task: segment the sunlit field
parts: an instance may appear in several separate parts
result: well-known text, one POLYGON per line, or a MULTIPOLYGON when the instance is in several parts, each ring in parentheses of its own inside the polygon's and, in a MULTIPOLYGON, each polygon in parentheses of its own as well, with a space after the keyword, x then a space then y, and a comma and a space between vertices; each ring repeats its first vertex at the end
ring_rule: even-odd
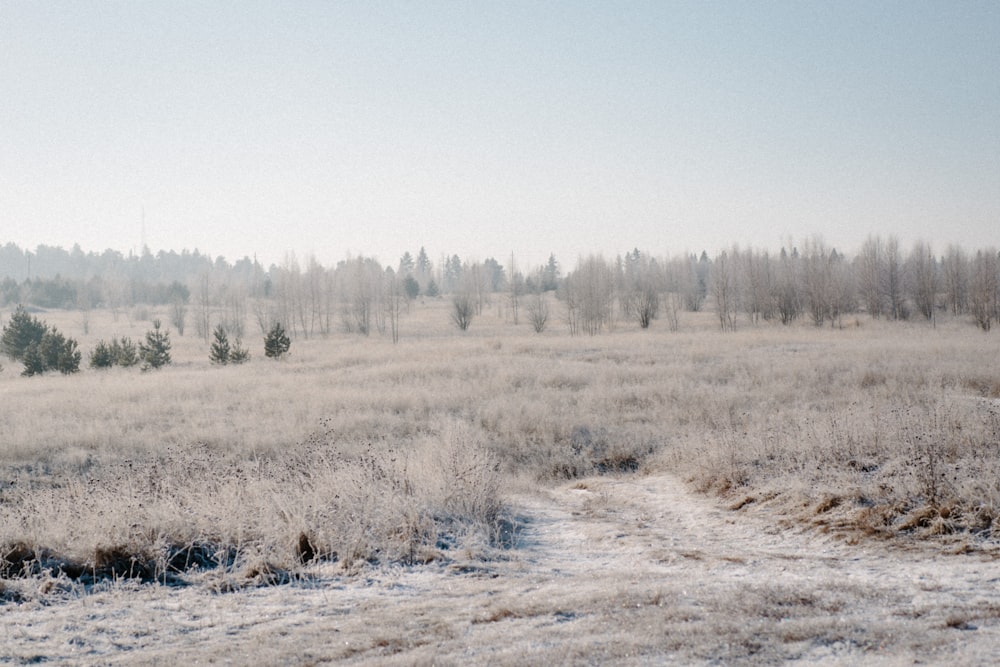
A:
MULTIPOLYGON (((3 606, 49 605, 110 590, 191 587, 213 593, 305 582, 318 567, 349 579, 393 568, 432 568, 516 560, 532 504, 551 491, 664 478, 720 507, 732 522, 762 522, 775 528, 827 535, 839 544, 929 549, 928 554, 994 553, 1000 512, 1000 339, 961 319, 906 323, 851 319, 841 328, 763 324, 721 333, 713 313, 683 313, 676 333, 657 323, 645 331, 624 323, 604 334, 571 336, 556 316, 541 335, 488 309, 461 333, 449 321, 449 302, 414 303, 402 320, 398 345, 387 336, 338 335, 293 341, 287 359, 265 359, 259 331, 245 337, 253 358, 244 366, 213 366, 204 339, 171 333, 173 364, 158 371, 87 368, 87 353, 99 339, 125 335, 139 341, 159 312, 125 315, 91 312, 88 334, 73 311, 38 314, 79 341, 85 359, 79 374, 19 378, 19 364, 4 359, 0 382, 0 484, 3 606)), ((615 503, 599 493, 581 510, 606 517, 615 503)))

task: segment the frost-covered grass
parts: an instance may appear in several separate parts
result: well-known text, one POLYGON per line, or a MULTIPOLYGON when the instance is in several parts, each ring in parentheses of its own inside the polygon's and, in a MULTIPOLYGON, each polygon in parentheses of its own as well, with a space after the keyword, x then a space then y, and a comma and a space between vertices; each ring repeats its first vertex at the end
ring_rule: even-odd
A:
MULTIPOLYGON (((158 372, 84 370, 73 377, 20 378, 13 362, 0 375, 0 501, 4 506, 0 535, 8 560, 2 575, 75 573, 77 582, 130 576, 163 581, 192 580, 194 568, 220 568, 246 582, 288 581, 320 559, 350 569, 359 564, 418 563, 451 559, 458 551, 486 556, 505 545, 507 490, 595 474, 670 471, 740 507, 766 501, 790 515, 850 533, 991 536, 1000 507, 999 339, 958 320, 929 324, 860 321, 845 329, 766 325, 721 334, 711 314, 682 314, 680 332, 621 325, 606 335, 570 337, 559 321, 539 336, 523 321, 516 327, 488 309, 463 334, 449 324, 447 302, 416 304, 402 322, 402 341, 345 335, 293 341, 290 357, 278 362, 262 357, 260 336, 245 339, 254 357, 244 366, 219 368, 208 363, 208 343, 192 335, 172 336, 175 364, 158 372)), ((80 341, 85 354, 99 338, 124 335, 140 340, 149 324, 92 312, 89 334, 83 335, 75 313, 52 312, 40 316, 80 341)))

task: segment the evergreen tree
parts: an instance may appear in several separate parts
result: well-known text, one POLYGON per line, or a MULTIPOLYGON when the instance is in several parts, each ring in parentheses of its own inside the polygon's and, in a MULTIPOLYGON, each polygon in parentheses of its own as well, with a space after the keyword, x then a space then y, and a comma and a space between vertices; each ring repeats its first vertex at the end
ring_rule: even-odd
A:
POLYGON ((135 343, 128 336, 120 339, 112 339, 111 344, 101 339, 90 354, 90 367, 95 368, 108 368, 116 365, 124 367, 130 367, 138 364, 140 360, 135 343))
POLYGON ((24 365, 21 375, 28 377, 43 373, 45 369, 44 362, 38 348, 38 344, 32 344, 22 353, 22 361, 24 365))
POLYGON ((247 348, 243 347, 241 339, 237 337, 229 353, 228 360, 230 364, 242 364, 249 360, 250 356, 249 350, 247 348))
POLYGON ((400 259, 399 270, 399 274, 405 276, 411 275, 414 271, 416 266, 412 256, 407 250, 400 259))
POLYGON ((489 282, 490 291, 495 292, 501 291, 505 288, 506 282, 505 269, 495 258, 491 257, 482 262, 489 282))
POLYGON ((47 330, 47 326, 25 310, 23 306, 19 305, 4 328, 0 340, 0 352, 17 361, 22 361, 29 347, 40 344, 47 330))
POLYGON ((47 325, 27 313, 23 306, 19 306, 4 329, 0 343, 0 349, 11 358, 22 361, 25 365, 22 375, 29 376, 40 374, 48 370, 58 370, 65 374, 78 372, 81 356, 75 340, 67 338, 54 328, 50 329, 47 325))
POLYGON ((403 287, 407 297, 411 300, 415 299, 420 293, 420 286, 418 281, 411 275, 407 275, 403 281, 403 287))
POLYGON ((425 293, 428 297, 434 298, 440 296, 440 291, 435 281, 431 279, 428 284, 425 293))
POLYGON ((129 337, 122 337, 119 342, 115 341, 114 358, 116 364, 123 367, 129 367, 137 365, 140 360, 136 345, 129 337))
POLYGON ((142 370, 157 369, 171 363, 169 333, 162 330, 160 320, 156 318, 153 322, 154 328, 146 333, 146 342, 139 344, 140 357, 143 363, 142 370))
POLYGON ((42 361, 43 370, 58 370, 64 374, 70 374, 78 371, 82 355, 77 348, 76 340, 68 339, 54 328, 46 332, 38 345, 37 350, 42 361))
POLYGON ((90 354, 89 363, 92 368, 110 368, 115 362, 115 357, 111 345, 102 339, 98 341, 94 348, 90 354))
POLYGON ((558 287, 560 276, 560 268, 554 254, 551 252, 548 261, 543 271, 542 290, 547 291, 555 291, 558 287))
POLYGON ((272 328, 265 337, 264 343, 265 347, 265 355, 270 358, 279 358, 289 351, 290 347, 290 339, 289 339, 280 323, 276 322, 272 328))
POLYGON ((210 360, 213 364, 222 365, 226 365, 230 360, 231 348, 225 328, 220 324, 215 329, 213 333, 214 339, 210 349, 210 360))
POLYGON ((59 363, 59 357, 66 342, 65 337, 54 328, 45 332, 38 346, 38 351, 41 356, 45 369, 53 369, 57 367, 59 363))
POLYGON ((417 277, 421 279, 428 277, 432 270, 432 265, 423 245, 420 249, 416 262, 416 267, 417 277))

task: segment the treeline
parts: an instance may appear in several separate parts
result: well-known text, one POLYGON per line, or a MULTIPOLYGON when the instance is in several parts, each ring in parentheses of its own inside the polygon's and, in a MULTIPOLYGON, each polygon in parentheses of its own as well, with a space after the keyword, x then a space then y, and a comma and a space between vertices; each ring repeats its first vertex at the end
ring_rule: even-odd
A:
POLYGON ((635 321, 644 328, 663 314, 671 328, 677 328, 679 310, 698 311, 709 307, 716 315, 723 331, 766 321, 788 324, 804 318, 817 326, 841 326, 846 315, 866 314, 876 319, 905 320, 913 318, 932 320, 941 312, 968 317, 987 332, 1000 320, 1000 254, 993 248, 970 252, 952 244, 942 256, 936 256, 929 245, 919 241, 905 252, 894 237, 870 236, 854 258, 826 246, 821 239, 808 239, 802 247, 782 248, 779 252, 733 247, 711 258, 706 254, 657 259, 635 251, 611 262, 595 256, 582 260, 559 289, 571 331, 595 333, 613 324, 616 318, 635 321))
MULTIPOLYGON (((841 326, 845 317, 864 313, 874 318, 934 320, 941 312, 968 319, 987 331, 1000 321, 1000 256, 995 248, 971 251, 952 245, 939 255, 923 241, 904 249, 895 237, 870 236, 855 256, 847 256, 816 238, 776 251, 734 247, 710 257, 707 253, 658 257, 636 249, 610 259, 596 254, 580 258, 566 275, 553 254, 545 265, 522 269, 513 255, 502 260, 464 261, 457 255, 445 255, 433 263, 425 249, 405 254, 391 267, 369 257, 346 259, 329 268, 310 256, 302 264, 292 255, 265 270, 257 261, 246 258, 233 264, 188 251, 124 256, 109 251, 99 254, 44 248, 30 255, 75 272, 15 279, 0 262, 0 304, 30 304, 45 308, 109 308, 116 318, 144 304, 169 306, 170 322, 180 336, 190 327, 206 341, 219 324, 233 336, 244 336, 248 324, 264 334, 280 321, 293 337, 323 336, 340 331, 369 335, 376 332, 398 338, 400 319, 416 298, 449 298, 453 304, 452 321, 463 330, 488 307, 515 324, 525 320, 540 332, 556 320, 565 324, 571 334, 595 334, 627 321, 645 328, 662 319, 670 329, 678 328, 682 311, 714 311, 723 330, 767 322, 791 323, 806 320, 818 326, 841 326)), ((25 253, 8 243, 0 257, 16 256, 23 262, 25 253)))
POLYGON ((722 327, 734 327, 738 312, 743 311, 749 320, 778 318, 785 323, 804 315, 816 326, 841 324, 845 315, 863 313, 875 318, 898 320, 917 318, 933 321, 938 313, 949 311, 956 316, 968 316, 986 332, 1000 320, 1000 256, 995 248, 981 249, 972 253, 952 244, 942 256, 936 256, 928 243, 918 241, 905 251, 894 237, 869 236, 856 257, 850 258, 826 247, 820 239, 805 244, 801 251, 783 252, 773 261, 766 253, 734 251, 715 267, 711 288, 722 327))

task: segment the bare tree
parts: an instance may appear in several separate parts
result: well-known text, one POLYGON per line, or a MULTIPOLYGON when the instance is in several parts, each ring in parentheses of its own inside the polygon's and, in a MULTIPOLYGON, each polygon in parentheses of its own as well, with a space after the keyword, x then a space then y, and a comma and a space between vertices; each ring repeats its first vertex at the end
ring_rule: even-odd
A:
POLYGON ((326 284, 326 270, 311 253, 306 259, 306 269, 303 281, 303 309, 307 316, 309 333, 315 333, 318 329, 319 333, 324 333, 324 323, 328 321, 324 311, 328 303, 324 293, 324 288, 326 284))
POLYGON ((736 259, 724 250, 715 258, 712 265, 710 285, 720 326, 723 331, 736 331, 736 315, 739 309, 736 263, 738 259, 738 249, 734 248, 733 252, 737 259, 736 259))
POLYGON ((883 241, 879 237, 870 235, 863 245, 860 253, 856 260, 856 274, 862 299, 868 313, 872 318, 879 319, 883 313, 882 287, 885 270, 885 254, 883 241))
POLYGON ((509 289, 508 298, 511 316, 514 324, 517 325, 519 321, 519 299, 523 289, 524 278, 517 269, 514 254, 511 254, 509 269, 509 289))
POLYGON ((572 333, 578 328, 592 336, 611 326, 613 316, 614 296, 614 278, 612 269, 600 255, 592 255, 579 261, 577 267, 564 281, 564 290, 568 311, 567 315, 572 333))
POLYGON ((708 293, 711 270, 711 262, 704 250, 699 258, 694 255, 690 255, 687 260, 688 269, 684 283, 685 306, 691 312, 700 312, 708 293))
MULTIPOLYGON (((275 322, 281 322, 290 329, 292 336, 296 335, 297 323, 298 303, 301 299, 301 272, 297 261, 293 253, 287 253, 280 267, 272 268, 272 278, 274 283, 273 292, 275 297, 273 318, 275 322)), ((308 336, 308 331, 303 331, 303 336, 308 336)))
POLYGON ((119 314, 126 305, 127 301, 128 283, 124 276, 115 273, 104 279, 102 287, 103 297, 104 301, 109 309, 111 310, 114 322, 118 322, 119 314))
POLYGON ((985 331, 990 331, 994 319, 1000 321, 1000 277, 998 273, 1000 269, 1000 262, 996 249, 978 250, 971 267, 969 298, 971 312, 978 326, 985 331))
POLYGON ((670 331, 675 332, 679 330, 679 313, 683 305, 683 297, 681 293, 676 291, 671 291, 666 295, 665 302, 666 306, 665 310, 666 320, 670 331))
POLYGON ((954 316, 967 312, 968 308, 969 276, 969 258, 965 251, 957 245, 949 245, 942 266, 943 286, 947 303, 954 316))
POLYGON ((636 249, 626 255, 624 262, 619 262, 616 272, 619 282, 618 292, 620 306, 624 317, 637 321, 642 329, 646 329, 659 314, 660 294, 664 280, 658 264, 636 249))
POLYGON ((466 331, 470 325, 475 311, 475 301, 471 294, 461 291, 453 296, 451 319, 461 331, 466 331))
POLYGON ((260 298, 253 300, 253 308, 254 319, 257 324, 262 335, 266 336, 278 321, 278 310, 273 301, 265 299, 260 298))
POLYGON ((76 299, 76 304, 80 313, 82 330, 85 335, 89 334, 90 328, 90 320, 91 304, 90 295, 85 284, 81 284, 78 289, 76 299))
POLYGON ((170 322, 175 328, 179 336, 183 336, 185 328, 187 309, 187 301, 180 295, 175 295, 170 304, 170 322))
POLYGON ((465 279, 475 297, 476 309, 476 315, 481 315, 483 311, 490 301, 490 294, 492 290, 491 277, 483 264, 477 261, 469 265, 467 264, 465 271, 465 279))
POLYGON ((891 235, 884 244, 884 271, 882 275, 882 291, 888 314, 894 319, 907 319, 909 314, 904 303, 903 280, 903 269, 898 238, 891 235))
POLYGON ((684 286, 687 278, 690 274, 688 259, 682 256, 667 259, 663 263, 663 276, 665 293, 665 312, 669 329, 676 332, 679 328, 679 312, 684 306, 684 286))
POLYGON ((844 256, 831 249, 829 261, 830 299, 828 307, 828 315, 831 326, 842 326, 842 319, 844 314, 856 312, 857 304, 856 294, 857 290, 853 269, 844 256))
POLYGON ((910 297, 920 313, 928 320, 933 320, 938 287, 938 270, 937 263, 928 244, 922 241, 917 241, 907 259, 905 269, 910 297))
POLYGON ((212 297, 212 282, 211 275, 208 271, 204 271, 199 275, 196 293, 196 303, 195 320, 196 334, 207 342, 211 333, 212 297))
POLYGON ((803 271, 802 276, 807 310, 814 324, 818 327, 823 325, 826 321, 828 300, 830 291, 827 252, 824 243, 819 239, 805 242, 803 257, 803 271))
POLYGON ((539 288, 532 296, 529 300, 526 306, 529 321, 536 333, 541 333, 545 328, 547 324, 549 316, 548 302, 543 292, 539 288))
POLYGON ((815 326, 821 326, 829 320, 831 327, 841 325, 843 314, 855 311, 856 305, 855 300, 856 288, 853 270, 844 258, 833 249, 827 250, 823 241, 817 237, 805 244, 804 249, 802 274, 806 306, 815 326))
POLYGON ((385 291, 386 295, 385 306, 393 343, 398 343, 399 337, 399 325, 402 312, 407 304, 407 296, 398 273, 390 267, 386 267, 384 277, 386 285, 385 291))
POLYGON ((557 293, 564 305, 566 313, 565 318, 571 336, 575 336, 579 332, 580 326, 580 295, 575 284, 571 279, 572 273, 562 281, 557 293))
POLYGON ((359 333, 366 336, 370 334, 373 328, 380 333, 385 333, 388 311, 385 304, 386 296, 385 289, 388 283, 385 279, 383 267, 373 258, 358 257, 353 259, 340 262, 336 270, 341 299, 341 320, 346 331, 359 333))
POLYGON ((223 290, 222 303, 223 309, 220 323, 228 334, 232 335, 236 338, 242 338, 245 334, 247 311, 247 296, 245 286, 238 284, 225 286, 223 290))
POLYGON ((650 282, 645 282, 636 295, 635 304, 635 313, 639 324, 642 329, 648 328, 654 319, 659 315, 660 303, 660 298, 659 293, 655 285, 650 282))
POLYGON ((782 324, 789 325, 802 313, 801 282, 798 252, 794 248, 790 254, 783 247, 778 262, 777 273, 773 289, 774 289, 773 298, 778 315, 782 324))

